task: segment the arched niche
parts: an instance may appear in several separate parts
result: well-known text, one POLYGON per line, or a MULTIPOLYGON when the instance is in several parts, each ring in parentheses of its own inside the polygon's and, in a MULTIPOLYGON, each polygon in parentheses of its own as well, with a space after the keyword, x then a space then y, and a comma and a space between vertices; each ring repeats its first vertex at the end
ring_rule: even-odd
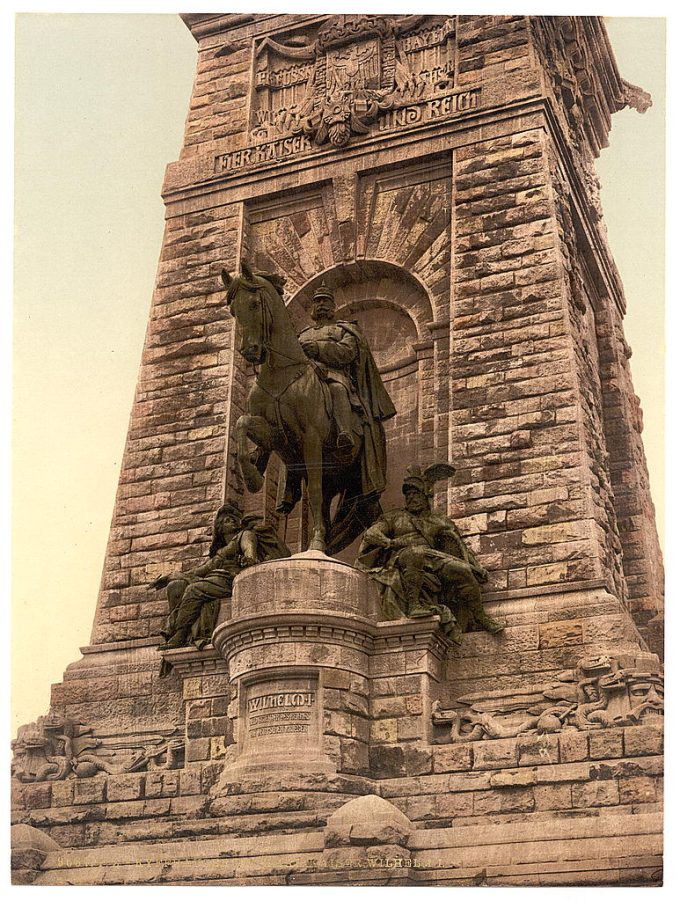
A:
POLYGON ((342 305, 337 305, 337 319, 357 322, 367 340, 383 379, 389 379, 394 372, 416 362, 416 347, 419 341, 416 326, 408 312, 396 304, 376 297, 350 301, 342 305))
POLYGON ((359 260, 336 266, 322 272, 310 280, 290 297, 289 308, 295 321, 303 325, 308 323, 314 292, 324 283, 335 291, 337 309, 350 305, 359 311, 362 302, 384 301, 385 305, 408 314, 413 323, 419 341, 431 338, 429 328, 433 318, 433 307, 427 289, 414 275, 396 264, 382 260, 359 260))

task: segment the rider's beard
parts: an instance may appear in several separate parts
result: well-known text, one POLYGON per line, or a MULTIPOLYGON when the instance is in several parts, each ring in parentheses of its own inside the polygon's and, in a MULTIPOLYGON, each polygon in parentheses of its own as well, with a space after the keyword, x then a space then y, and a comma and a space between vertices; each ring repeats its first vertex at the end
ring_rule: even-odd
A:
POLYGON ((332 321, 333 317, 333 312, 332 308, 325 306, 313 308, 311 315, 312 319, 317 322, 332 321))
POLYGON ((407 495, 405 502, 406 510, 416 515, 425 512, 429 510, 429 504, 426 499, 419 496, 414 496, 408 497, 407 495))

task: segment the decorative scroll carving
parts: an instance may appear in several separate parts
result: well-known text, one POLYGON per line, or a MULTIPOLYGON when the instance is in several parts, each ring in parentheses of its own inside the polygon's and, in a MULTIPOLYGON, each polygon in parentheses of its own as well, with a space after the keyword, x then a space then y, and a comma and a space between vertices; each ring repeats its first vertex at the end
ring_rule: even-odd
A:
POLYGON ((591 657, 580 660, 575 669, 559 675, 555 680, 534 686, 521 692, 486 692, 459 698, 460 708, 444 710, 438 701, 433 704, 432 716, 435 730, 447 728, 451 742, 485 740, 512 737, 522 734, 548 734, 566 730, 579 731, 646 724, 659 725, 663 717, 663 680, 656 655, 645 654, 634 658, 591 657))
POLYGON ((330 17, 319 29, 315 37, 300 45, 298 36, 293 36, 284 44, 267 37, 256 49, 254 120, 251 138, 257 143, 284 136, 302 133, 318 144, 330 143, 339 147, 345 146, 353 135, 365 134, 383 111, 414 102, 452 88, 455 53, 455 18, 421 16, 391 17, 371 15, 340 15, 330 17))
POLYGON ((148 741, 144 747, 110 748, 104 747, 102 741, 94 736, 93 729, 50 711, 48 715, 40 718, 34 723, 19 728, 17 737, 12 743, 13 756, 11 776, 25 783, 62 780, 70 776, 79 777, 89 777, 101 772, 116 774, 141 771, 149 769, 175 769, 184 766, 184 740, 173 733, 160 736, 157 741, 148 741))

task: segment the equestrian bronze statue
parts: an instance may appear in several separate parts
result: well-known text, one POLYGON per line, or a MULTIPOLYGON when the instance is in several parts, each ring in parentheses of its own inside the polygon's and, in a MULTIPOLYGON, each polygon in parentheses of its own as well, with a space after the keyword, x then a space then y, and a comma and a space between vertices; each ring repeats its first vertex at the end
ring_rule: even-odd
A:
POLYGON ((242 261, 239 277, 222 271, 229 309, 238 324, 240 354, 256 368, 256 381, 248 397, 247 412, 236 422, 237 455, 247 491, 258 492, 263 484, 263 476, 272 451, 285 463, 286 473, 277 510, 288 515, 300 499, 302 482, 306 483, 312 526, 310 549, 335 554, 350 544, 381 514, 380 497, 386 482, 386 446, 383 422, 396 412, 382 382, 369 347, 355 322, 335 322, 332 293, 324 286, 315 296, 313 313, 316 325, 298 337, 283 298, 283 279, 274 274, 255 273, 242 261), (331 505, 337 497, 335 512, 331 518, 331 505))

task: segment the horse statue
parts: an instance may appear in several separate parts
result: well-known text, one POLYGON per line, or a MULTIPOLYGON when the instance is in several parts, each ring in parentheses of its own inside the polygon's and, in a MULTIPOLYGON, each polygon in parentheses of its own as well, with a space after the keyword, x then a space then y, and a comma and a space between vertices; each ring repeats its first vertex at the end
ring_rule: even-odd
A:
POLYGON ((220 274, 227 292, 227 304, 238 325, 240 354, 256 368, 256 381, 247 399, 247 412, 238 419, 235 429, 238 460, 247 490, 255 493, 262 488, 265 469, 273 451, 286 465, 285 495, 276 510, 289 514, 301 496, 301 483, 305 481, 312 524, 310 550, 334 554, 345 548, 381 515, 380 495, 385 486, 386 456, 384 431, 381 420, 395 414, 367 345, 354 323, 340 323, 354 329, 366 379, 368 398, 355 418, 351 446, 338 447, 338 429, 331 405, 331 394, 322 369, 303 350, 283 298, 283 279, 274 274, 253 273, 247 263, 241 262, 241 275, 220 274), (377 405, 371 398, 379 394, 383 413, 377 412, 377 405))

